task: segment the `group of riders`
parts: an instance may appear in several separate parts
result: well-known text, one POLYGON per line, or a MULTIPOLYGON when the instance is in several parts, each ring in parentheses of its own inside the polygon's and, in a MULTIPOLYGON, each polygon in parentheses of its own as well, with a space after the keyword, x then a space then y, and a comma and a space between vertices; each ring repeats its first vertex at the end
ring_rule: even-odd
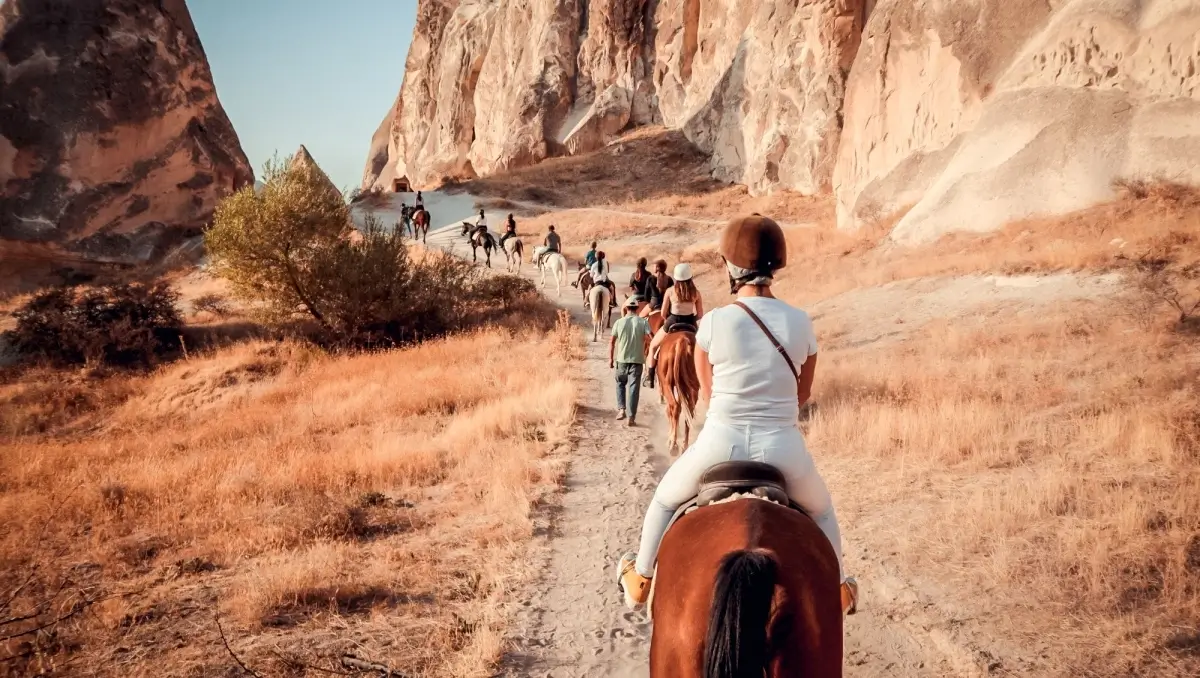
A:
MULTIPOLYGON (((829 491, 818 472, 798 425, 800 409, 810 397, 816 366, 817 345, 811 319, 805 311, 775 297, 771 289, 775 276, 788 262, 783 230, 772 220, 757 214, 731 221, 722 232, 719 247, 734 304, 707 311, 689 263, 677 263, 668 275, 668 262, 660 259, 650 268, 646 258, 639 259, 627 285, 629 301, 645 319, 657 311, 665 321, 652 337, 646 362, 645 385, 654 388, 656 355, 667 334, 678 327, 695 332, 695 358, 701 400, 709 403, 705 423, 694 444, 673 463, 657 487, 643 526, 639 551, 623 555, 618 565, 618 580, 627 605, 635 610, 646 604, 655 570, 659 546, 677 510, 697 494, 703 474, 714 466, 729 461, 760 461, 782 473, 790 501, 809 515, 830 543, 840 572, 842 613, 852 613, 857 606, 858 583, 843 570, 840 529, 829 491)), ((608 256, 592 242, 572 287, 589 283, 609 287, 611 304, 616 306, 617 293, 608 256)), ((562 239, 551 224, 539 250, 538 262, 551 253, 562 254, 562 239)), ((481 208, 471 238, 489 238, 486 214, 481 208)), ((515 218, 508 214, 498 247, 517 235, 515 218)))
MULTIPOLYGON (((779 224, 758 214, 731 221, 722 232, 719 246, 734 304, 707 311, 688 263, 678 263, 668 277, 666 261, 659 260, 649 272, 646 259, 640 259, 628 285, 632 295, 639 295, 648 302, 640 312, 646 316, 658 310, 666 320, 651 342, 646 371, 647 385, 653 386, 657 349, 673 326, 682 325, 695 332, 695 364, 700 387, 699 400, 709 402, 705 423, 695 443, 672 464, 656 490, 645 520, 638 552, 625 554, 618 563, 618 580, 628 606, 635 609, 647 602, 660 544, 677 510, 697 494, 703 474, 714 466, 729 461, 757 461, 781 471, 790 501, 809 515, 830 542, 841 574, 842 613, 852 613, 857 606, 858 584, 843 571, 840 530, 829 491, 816 468, 798 425, 800 409, 809 398, 815 374, 817 347, 812 321, 805 311, 773 296, 771 289, 775 276, 787 263, 786 241, 779 224)), ((608 282, 606 256, 593 245, 589 255, 592 280, 608 282)))

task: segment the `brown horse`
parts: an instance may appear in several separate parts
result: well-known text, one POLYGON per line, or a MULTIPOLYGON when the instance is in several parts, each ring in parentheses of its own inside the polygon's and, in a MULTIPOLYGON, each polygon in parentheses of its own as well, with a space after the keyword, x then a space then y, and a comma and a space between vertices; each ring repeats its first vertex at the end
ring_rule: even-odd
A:
MULTIPOLYGON (((582 295, 584 308, 588 308, 589 302, 589 292, 594 283, 592 275, 590 271, 585 271, 581 276, 579 280, 579 285, 582 295)), ((584 263, 580 263, 577 270, 583 271, 585 267, 584 263)))
POLYGON ((660 308, 652 311, 647 317, 647 320, 650 326, 651 336, 655 335, 665 324, 665 319, 662 314, 660 308))
POLYGON ((426 238, 430 228, 431 216, 429 212, 423 208, 413 212, 412 219, 414 230, 414 239, 416 239, 418 232, 423 243, 426 243, 426 238))
POLYGON ((689 445, 691 427, 695 412, 700 386, 694 360, 696 338, 693 332, 680 331, 667 334, 659 349, 656 370, 661 400, 665 402, 668 425, 668 452, 672 457, 680 453, 689 445), (678 444, 678 431, 681 418, 684 426, 683 445, 678 444))
POLYGON ((800 512, 760 499, 743 499, 702 507, 682 517, 667 533, 661 544, 651 604, 654 621, 650 653, 650 678, 792 678, 838 678, 842 677, 843 625, 837 560, 829 542, 812 520, 800 512))

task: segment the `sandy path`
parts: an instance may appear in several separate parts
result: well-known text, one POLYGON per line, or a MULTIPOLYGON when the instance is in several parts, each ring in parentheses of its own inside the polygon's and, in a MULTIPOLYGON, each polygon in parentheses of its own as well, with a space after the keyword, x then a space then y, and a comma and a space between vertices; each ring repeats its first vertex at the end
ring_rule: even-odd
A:
MULTIPOLYGON (((632 429, 614 420, 615 384, 607 364, 607 341, 588 344, 587 356, 581 365, 582 399, 571 434, 575 450, 560 503, 548 509, 550 528, 534 538, 528 555, 541 574, 518 599, 507 653, 497 675, 550 678, 648 675, 649 621, 643 613, 629 613, 622 605, 615 581, 613 564, 622 551, 635 549, 644 512, 657 481, 670 463, 664 454, 665 428, 657 391, 643 389, 638 427, 632 429)), ((963 629, 962 622, 944 614, 926 592, 919 593, 890 570, 889 555, 872 552, 870 531, 887 527, 842 521, 848 570, 860 578, 863 600, 858 614, 846 620, 845 675, 854 678, 885 676, 980 676, 994 674, 997 659, 963 629)), ((562 298, 555 298, 552 285, 546 293, 571 313, 583 332, 591 332, 578 290, 564 286, 562 298)), ((455 225, 430 233, 429 243, 461 253, 469 250, 455 225)), ((838 475, 847 470, 830 468, 825 472, 837 500, 838 475)), ((629 276, 631 267, 615 266, 612 277, 620 282, 629 276)), ((537 271, 526 262, 522 273, 537 281, 537 271)), ((492 266, 503 271, 503 257, 497 257, 492 266)))

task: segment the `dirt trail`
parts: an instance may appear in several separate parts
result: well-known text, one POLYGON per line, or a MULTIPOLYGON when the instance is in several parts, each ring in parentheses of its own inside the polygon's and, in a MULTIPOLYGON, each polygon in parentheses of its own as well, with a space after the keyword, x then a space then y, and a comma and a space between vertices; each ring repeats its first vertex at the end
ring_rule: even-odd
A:
MULTIPOLYGON (((510 649, 497 675, 545 678, 648 676, 649 622, 644 613, 632 613, 623 608, 615 581, 614 564, 621 552, 635 549, 645 509, 658 479, 670 463, 664 453, 665 428, 657 391, 643 389, 637 428, 615 421, 615 384, 607 362, 607 341, 590 343, 582 367, 582 400, 571 435, 575 450, 560 503, 549 509, 551 528, 536 537, 528 554, 540 573, 519 600, 509 638, 510 649)), ((925 594, 919 594, 889 570, 887 555, 872 552, 869 528, 843 524, 848 571, 858 576, 863 589, 860 613, 847 619, 844 651, 846 675, 855 678, 882 676, 971 676, 993 674, 995 656, 974 647, 959 621, 945 617, 925 594)), ((552 285, 547 291, 552 300, 567 308, 590 340, 590 321, 583 309, 579 290, 565 286, 562 298, 555 298, 552 285)), ((469 249, 455 227, 430 234, 429 243, 461 253, 469 249)), ((632 269, 618 265, 613 272, 614 280, 626 280, 632 269)), ((526 262, 522 273, 537 281, 537 271, 526 262)), ((503 271, 503 257, 497 257, 492 266, 503 271)), ((830 479, 836 496, 838 468, 830 479)))

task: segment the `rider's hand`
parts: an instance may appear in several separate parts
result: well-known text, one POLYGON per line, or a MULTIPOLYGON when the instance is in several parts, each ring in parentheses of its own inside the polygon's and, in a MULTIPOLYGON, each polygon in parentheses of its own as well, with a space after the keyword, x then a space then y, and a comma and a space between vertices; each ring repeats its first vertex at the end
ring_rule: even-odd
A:
POLYGON ((609 367, 610 369, 614 369, 615 367, 614 361, 612 360, 610 360, 609 367))

